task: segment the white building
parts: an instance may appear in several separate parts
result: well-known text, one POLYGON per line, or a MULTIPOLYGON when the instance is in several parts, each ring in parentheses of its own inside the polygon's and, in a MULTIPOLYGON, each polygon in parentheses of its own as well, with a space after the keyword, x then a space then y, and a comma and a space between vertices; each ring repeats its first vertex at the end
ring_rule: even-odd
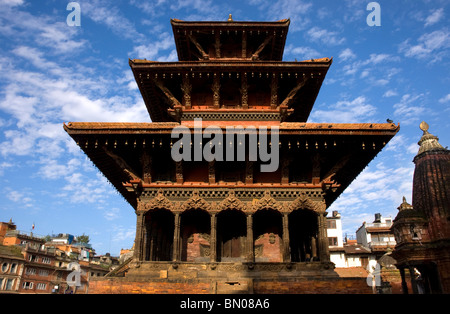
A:
POLYGON ((342 231, 341 215, 337 211, 333 211, 331 216, 327 218, 327 234, 329 243, 330 259, 333 262, 337 268, 360 267, 371 270, 371 267, 376 267, 376 259, 369 248, 363 246, 355 240, 349 240, 344 242, 342 231))
POLYGON ((375 214, 375 219, 372 223, 368 223, 364 222, 360 228, 356 231, 356 235, 357 243, 369 249, 376 255, 377 259, 386 253, 389 248, 393 250, 396 244, 395 238, 393 233, 390 229, 392 225, 392 218, 390 217, 386 218, 382 217, 380 213, 375 214))

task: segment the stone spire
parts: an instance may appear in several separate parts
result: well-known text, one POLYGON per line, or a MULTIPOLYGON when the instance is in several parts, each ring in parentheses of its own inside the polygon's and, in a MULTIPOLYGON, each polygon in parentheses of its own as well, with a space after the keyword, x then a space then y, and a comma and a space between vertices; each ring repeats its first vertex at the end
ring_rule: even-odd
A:
POLYGON ((442 145, 438 142, 439 138, 433 135, 428 132, 429 126, 426 122, 422 121, 420 125, 420 129, 424 132, 418 144, 420 147, 417 155, 419 155, 425 152, 433 150, 444 150, 446 149, 442 147, 442 145))

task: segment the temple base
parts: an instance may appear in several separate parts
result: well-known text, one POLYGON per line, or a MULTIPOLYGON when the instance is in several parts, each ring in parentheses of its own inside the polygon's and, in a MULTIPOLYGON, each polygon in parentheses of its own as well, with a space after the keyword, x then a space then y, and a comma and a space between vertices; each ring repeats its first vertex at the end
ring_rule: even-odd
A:
POLYGON ((362 293, 369 294, 374 292, 366 283, 367 273, 353 274, 349 276, 335 271, 333 262, 283 263, 234 263, 230 262, 212 263, 166 262, 132 262, 129 269, 123 277, 94 278, 90 283, 89 292, 93 294, 235 294, 335 294, 362 293))

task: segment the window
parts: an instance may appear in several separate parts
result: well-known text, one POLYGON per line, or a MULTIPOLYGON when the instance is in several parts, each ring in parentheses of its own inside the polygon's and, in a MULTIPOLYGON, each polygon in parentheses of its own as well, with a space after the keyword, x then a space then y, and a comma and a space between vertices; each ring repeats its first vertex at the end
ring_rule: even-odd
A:
POLYGON ((39 273, 40 276, 48 276, 49 275, 49 271, 47 270, 40 270, 39 273))
POLYGON ((35 275, 36 273, 36 269, 34 268, 28 268, 27 266, 26 273, 28 275, 35 275))
POLYGON ((42 263, 49 264, 51 263, 51 259, 47 257, 42 257, 42 263))
POLYGON ((337 237, 328 237, 328 242, 329 246, 336 246, 338 245, 338 241, 337 237))
POLYGON ((33 289, 33 282, 24 282, 23 284, 23 288, 26 289, 33 289))
POLYGON ((38 257, 35 255, 29 255, 28 260, 31 262, 38 262, 38 257))
POLYGON ((14 279, 8 279, 6 283, 5 290, 12 290, 13 288, 14 283, 14 279))
POLYGON ((38 283, 36 287, 38 291, 39 290, 46 290, 47 284, 43 283, 38 283))
POLYGON ((5 262, 3 263, 1 268, 2 272, 6 272, 8 269, 8 263, 5 262))
POLYGON ((327 228, 330 229, 336 229, 336 220, 327 220, 327 228))
POLYGON ((16 274, 17 269, 17 265, 16 263, 12 263, 10 271, 10 273, 14 274, 15 272, 16 274))

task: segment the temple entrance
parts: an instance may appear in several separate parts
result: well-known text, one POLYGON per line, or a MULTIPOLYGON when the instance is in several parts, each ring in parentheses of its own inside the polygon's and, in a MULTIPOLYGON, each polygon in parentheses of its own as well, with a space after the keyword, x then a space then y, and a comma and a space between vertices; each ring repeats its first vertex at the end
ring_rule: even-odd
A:
POLYGON ((291 262, 305 262, 318 260, 318 253, 317 242, 318 235, 317 214, 312 211, 302 209, 300 210, 295 210, 289 214, 289 233, 291 257, 291 262))
POLYGON ((255 255, 255 262, 282 262, 283 241, 282 240, 282 217, 279 211, 272 210, 258 210, 253 216, 254 247, 255 255))
POLYGON ((145 260, 150 261, 172 261, 174 229, 174 215, 169 210, 161 209, 157 209, 146 214, 145 219, 146 234, 145 241, 145 260))
POLYGON ((226 210, 219 213, 217 219, 217 245, 218 261, 232 261, 241 260, 244 255, 246 236, 246 217, 243 212, 235 210, 226 210))
POLYGON ((181 261, 196 262, 205 262, 209 261, 210 249, 210 217, 208 213, 202 210, 196 209, 194 210, 188 210, 181 214, 180 226, 181 246, 181 261))

